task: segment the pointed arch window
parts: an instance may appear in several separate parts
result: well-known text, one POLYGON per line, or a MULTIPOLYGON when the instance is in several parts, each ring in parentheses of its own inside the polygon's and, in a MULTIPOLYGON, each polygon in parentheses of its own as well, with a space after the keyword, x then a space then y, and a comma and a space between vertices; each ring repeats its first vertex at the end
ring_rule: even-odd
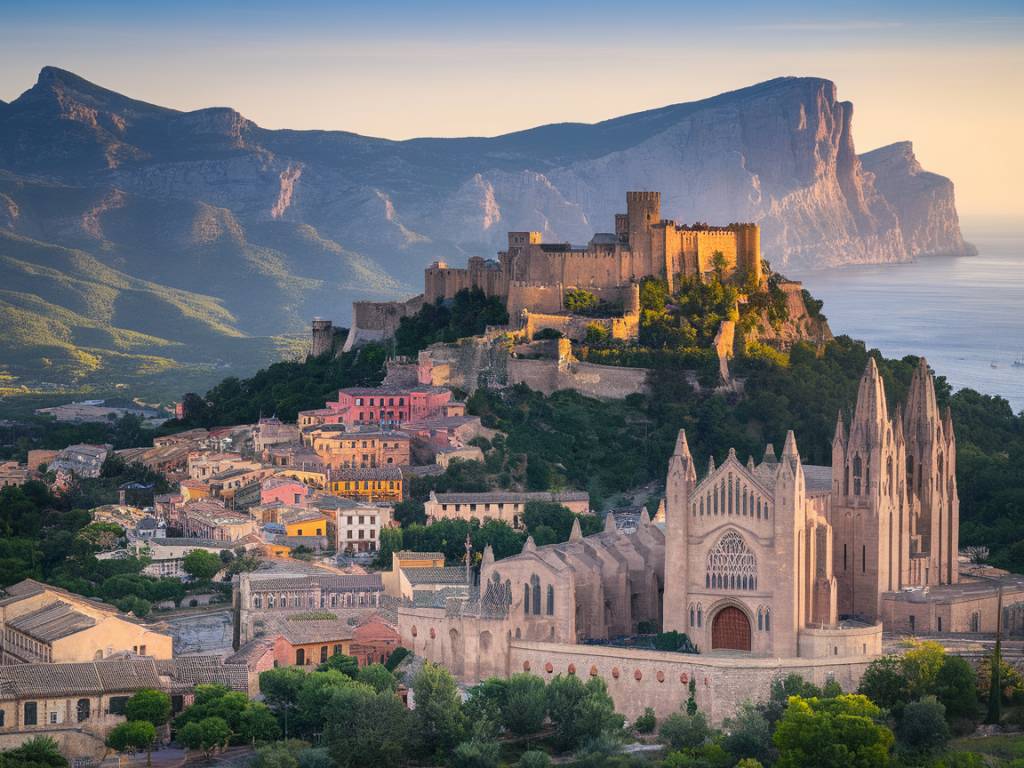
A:
POLYGON ((692 603, 689 607, 689 624, 691 627, 695 626, 695 609, 692 603))
POLYGON ((727 531, 707 555, 706 583, 720 589, 730 589, 751 590, 756 589, 757 573, 756 557, 739 534, 734 531, 727 531))
POLYGON ((541 615, 541 597, 540 580, 537 575, 533 575, 531 579, 532 605, 532 611, 534 615, 541 615))
POLYGON ((770 633, 771 629, 771 613, 770 608, 765 608, 765 631, 770 633))
POLYGON ((763 609, 759 607, 757 616, 758 626, 758 630, 763 632, 764 626, 764 618, 763 609))
POLYGON ((523 601, 524 615, 529 615, 530 609, 530 585, 525 583, 524 584, 524 597, 523 601))
POLYGON ((553 616, 554 612, 554 589, 552 585, 548 585, 547 589, 546 612, 548 616, 553 616))
POLYGON ((863 474, 862 461, 859 454, 855 454, 853 462, 853 495, 857 496, 861 495, 862 480, 863 474))
POLYGON ((697 626, 700 627, 702 626, 702 617, 703 615, 702 604, 698 604, 697 609, 697 626))

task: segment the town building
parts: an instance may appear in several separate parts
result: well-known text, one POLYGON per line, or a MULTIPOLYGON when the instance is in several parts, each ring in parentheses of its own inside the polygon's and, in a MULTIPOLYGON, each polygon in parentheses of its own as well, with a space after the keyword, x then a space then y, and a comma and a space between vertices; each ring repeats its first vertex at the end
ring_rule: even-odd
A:
POLYGON ((303 434, 304 438, 325 465, 333 469, 348 467, 369 468, 388 465, 403 466, 411 463, 410 454, 411 437, 403 432, 387 430, 346 431, 342 425, 324 425, 303 434))
POLYGON ((150 562, 141 570, 143 574, 159 578, 170 578, 185 579, 189 576, 184 567, 184 558, 193 551, 202 550, 217 555, 231 545, 227 542, 196 538, 141 538, 131 541, 129 547, 133 554, 145 556, 150 562))
POLYGON ((275 417, 271 418, 261 418, 258 423, 252 431, 253 449, 258 456, 272 446, 289 443, 298 442, 299 438, 299 429, 297 425, 284 423, 275 417))
POLYGON ((179 531, 183 537, 205 539, 227 542, 233 542, 257 531, 256 521, 249 515, 227 509, 221 501, 202 500, 193 502, 185 502, 175 509, 173 518, 168 521, 168 526, 179 531))
POLYGON ((340 423, 350 427, 356 425, 375 425, 385 428, 398 428, 405 422, 445 416, 459 416, 465 414, 465 403, 452 401, 452 390, 425 385, 403 387, 350 388, 339 390, 337 401, 328 401, 325 406, 336 413, 340 423))
POLYGON ((438 493, 431 491, 428 500, 424 502, 424 510, 429 522, 444 519, 460 519, 467 520, 475 518, 481 521, 492 519, 504 522, 517 529, 524 527, 523 516, 527 503, 534 502, 560 504, 576 514, 587 514, 591 513, 589 494, 583 491, 537 492, 498 491, 474 493, 438 493))
POLYGON ((0 463, 0 488, 11 486, 22 486, 33 474, 28 465, 22 465, 15 461, 5 461, 0 463))
POLYGON ((102 465, 112 450, 112 446, 108 444, 101 445, 75 444, 67 447, 56 454, 48 464, 48 471, 58 472, 63 471, 68 472, 79 478, 99 478, 102 465))
POLYGON ((390 502, 399 502, 403 500, 403 472, 397 467, 391 465, 375 468, 342 468, 329 471, 325 488, 334 495, 371 502, 381 501, 390 502))
POLYGON ((273 569, 238 574, 233 581, 233 603, 235 611, 236 647, 260 635, 258 624, 263 625, 275 619, 325 610, 357 608, 362 609, 378 609, 383 603, 384 590, 380 574, 352 573, 340 573, 318 568, 299 570, 290 567, 286 569, 273 569))
POLYGON ((48 663, 90 661, 129 651, 138 655, 168 658, 172 655, 171 637, 108 605, 28 578, 6 588, 0 596, 0 664, 48 663))

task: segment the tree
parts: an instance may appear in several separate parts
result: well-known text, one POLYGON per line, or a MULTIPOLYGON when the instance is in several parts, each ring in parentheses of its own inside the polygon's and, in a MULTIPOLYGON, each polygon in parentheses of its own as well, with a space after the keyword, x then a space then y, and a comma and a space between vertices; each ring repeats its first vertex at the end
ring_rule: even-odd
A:
POLYGON ((453 751, 451 765, 455 768, 498 768, 500 757, 500 746, 495 740, 475 736, 473 739, 458 744, 453 751))
MULTIPOLYGON (((154 689, 145 689, 137 692, 126 702, 125 715, 129 723, 144 723, 152 725, 153 735, 146 744, 147 758, 147 765, 151 765, 152 759, 152 746, 156 736, 156 729, 167 723, 171 714, 171 700, 168 694, 154 689)), ((141 735, 141 729, 137 729, 134 735, 141 735)), ((126 738, 134 734, 125 734, 126 738)))
POLYGON ((125 717, 131 721, 146 721, 151 723, 156 727, 160 727, 169 721, 171 713, 171 701, 170 696, 162 691, 150 689, 145 689, 137 692, 128 700, 125 706, 125 717))
POLYGON ((440 756, 445 754, 461 741, 465 731, 465 719, 461 707, 461 699, 454 679, 448 670, 427 661, 413 678, 412 687, 415 703, 414 713, 418 738, 424 755, 431 756, 440 756))
POLYGON ((187 573, 195 579, 201 581, 212 579, 222 568, 223 564, 219 556, 205 550, 197 549, 186 555, 182 562, 183 567, 187 573))
POLYGON ((376 558, 376 564, 383 568, 390 568, 392 564, 392 553, 403 550, 403 533, 401 527, 392 527, 388 526, 380 529, 378 541, 378 552, 376 558))
POLYGON ((979 708, 976 673, 968 662, 960 656, 948 655, 938 673, 935 682, 935 694, 938 701, 944 706, 947 719, 954 730, 966 733, 974 730, 979 717, 979 708))
POLYGON ((393 692, 397 690, 398 682, 394 675, 382 664, 376 663, 358 669, 356 676, 357 681, 365 684, 372 688, 378 693, 393 692))
POLYGON ((903 672, 907 680, 911 696, 916 699, 933 692, 936 678, 946 658, 946 651, 942 645, 934 641, 918 641, 913 643, 903 656, 902 661, 903 672))
POLYGON ((909 703, 905 708, 897 727, 897 735, 902 747, 910 753, 920 756, 933 755, 943 751, 951 733, 946 721, 946 712, 944 706, 933 696, 927 696, 919 701, 909 703))
POLYGON ((307 674, 301 670, 291 667, 283 667, 265 671, 260 674, 260 690, 271 709, 282 720, 285 739, 289 737, 289 713, 295 708, 307 674))
POLYGON ((241 714, 238 733, 244 740, 254 746, 257 741, 272 741, 278 738, 280 734, 280 730, 277 720, 265 703, 252 701, 241 714))
POLYGON ((522 754, 517 764, 517 768, 550 768, 551 764, 551 760, 548 754, 539 750, 529 750, 522 754))
POLYGON ((326 661, 317 667, 317 672, 334 671, 340 672, 350 678, 354 679, 358 673, 358 660, 354 657, 340 653, 334 653, 326 661))
POLYGON ((876 721, 881 717, 881 710, 863 695, 846 694, 830 699, 809 698, 791 696, 784 714, 777 726, 772 740, 781 755, 775 766, 779 768, 801 768, 812 765, 818 768, 882 768, 890 763, 890 750, 894 740, 893 732, 876 721))
POLYGON ((467 699, 463 706, 463 710, 469 722, 476 724, 485 724, 489 726, 491 735, 496 736, 500 733, 504 718, 503 712, 507 699, 509 682, 506 678, 491 677, 469 689, 467 699))
POLYGON ((741 704, 740 708, 734 716, 724 721, 725 736, 722 741, 722 746, 735 759, 752 758, 762 762, 772 762, 775 756, 775 751, 772 741, 771 727, 767 720, 757 707, 748 701, 741 704))
POLYGON ((547 701, 544 681, 537 676, 527 673, 517 673, 509 679, 505 692, 505 699, 501 711, 501 722, 510 732, 519 735, 528 735, 540 731, 543 725, 547 709, 547 701))
POLYGON ((57 742, 49 736, 37 736, 27 740, 17 747, 0 753, 0 768, 67 768, 68 762, 60 752, 57 742))
POLYGON ((381 768, 395 768, 405 760, 410 747, 414 715, 408 711, 397 697, 390 693, 375 693, 366 686, 354 684, 335 691, 330 698, 325 726, 325 736, 328 749, 338 768, 361 768, 365 766, 377 766, 381 768))
POLYGON ((224 719, 219 717, 209 717, 202 720, 189 722, 178 732, 178 740, 191 750, 201 750, 208 761, 215 750, 226 745, 232 734, 230 727, 224 719))
POLYGON ((105 743, 108 748, 120 753, 133 752, 145 750, 147 754, 147 766, 152 764, 151 759, 152 745, 156 737, 156 728, 151 722, 144 720, 128 720, 115 726, 108 734, 105 743))
POLYGON ((664 718, 658 732, 658 740, 669 749, 674 751, 698 749, 711 737, 711 730, 703 713, 698 711, 692 715, 688 715, 681 712, 675 712, 664 718))
POLYGON ((643 713, 636 718, 632 729, 639 734, 648 734, 654 732, 657 725, 657 719, 654 710, 650 707, 646 707, 643 713))
POLYGON ((613 703, 608 695, 603 679, 598 677, 590 678, 585 685, 574 675, 558 675, 547 685, 547 700, 549 717, 555 728, 554 741, 560 750, 578 749, 586 742, 603 734, 615 734, 621 730, 624 724, 624 718, 615 712, 613 703))
POLYGON ((910 684, 904 671, 902 659, 892 654, 874 659, 868 666, 861 679, 858 692, 866 696, 877 705, 898 715, 907 702, 911 700, 910 684))

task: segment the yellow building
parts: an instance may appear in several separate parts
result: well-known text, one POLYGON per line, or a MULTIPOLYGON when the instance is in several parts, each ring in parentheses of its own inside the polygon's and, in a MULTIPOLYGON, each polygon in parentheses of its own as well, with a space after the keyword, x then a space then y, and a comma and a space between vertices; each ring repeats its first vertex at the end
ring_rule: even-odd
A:
POLYGON ((298 514, 287 517, 283 520, 287 536, 328 536, 328 518, 316 510, 305 510, 298 514))
POLYGON ((171 659, 173 654, 171 636, 157 631, 108 605, 32 580, 25 580, 7 588, 5 597, 0 600, 0 664, 75 662, 93 661, 118 653, 129 652, 158 659, 171 659))
POLYGON ((370 501, 390 501, 399 502, 403 500, 403 477, 400 469, 393 466, 371 468, 343 468, 330 471, 327 488, 333 494, 345 497, 370 501))
POLYGON ((437 552, 417 552, 403 551, 392 552, 392 569, 381 574, 385 592, 388 596, 399 597, 403 596, 402 570, 425 569, 431 568, 436 569, 445 568, 445 559, 443 553, 437 552))
POLYGON ((299 468, 289 467, 278 471, 277 475, 295 479, 303 483, 308 486, 322 490, 327 486, 328 480, 328 475, 326 471, 318 471, 301 469, 299 468))

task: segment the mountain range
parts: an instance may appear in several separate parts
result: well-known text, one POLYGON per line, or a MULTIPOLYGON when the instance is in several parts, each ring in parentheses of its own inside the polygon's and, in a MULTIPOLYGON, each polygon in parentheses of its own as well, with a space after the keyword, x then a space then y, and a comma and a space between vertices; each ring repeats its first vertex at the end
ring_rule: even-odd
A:
POLYGON ((353 299, 392 298, 418 292, 425 264, 440 258, 459 265, 468 255, 494 256, 509 230, 541 230, 546 240, 582 242, 611 227, 629 189, 661 190, 663 215, 681 222, 757 221, 762 227, 762 249, 775 268, 791 273, 852 263, 903 261, 932 254, 969 254, 960 232, 950 179, 922 170, 908 141, 858 155, 853 145, 851 103, 837 100, 835 84, 821 78, 781 78, 696 102, 674 105, 591 124, 554 124, 491 138, 385 140, 342 131, 265 130, 228 107, 182 112, 128 98, 61 69, 45 67, 34 86, 10 103, 0 102, 0 363, 20 382, 136 383, 175 376, 174 387, 216 380, 229 371, 247 372, 290 348, 286 334, 301 332, 315 314, 346 322, 353 299))

